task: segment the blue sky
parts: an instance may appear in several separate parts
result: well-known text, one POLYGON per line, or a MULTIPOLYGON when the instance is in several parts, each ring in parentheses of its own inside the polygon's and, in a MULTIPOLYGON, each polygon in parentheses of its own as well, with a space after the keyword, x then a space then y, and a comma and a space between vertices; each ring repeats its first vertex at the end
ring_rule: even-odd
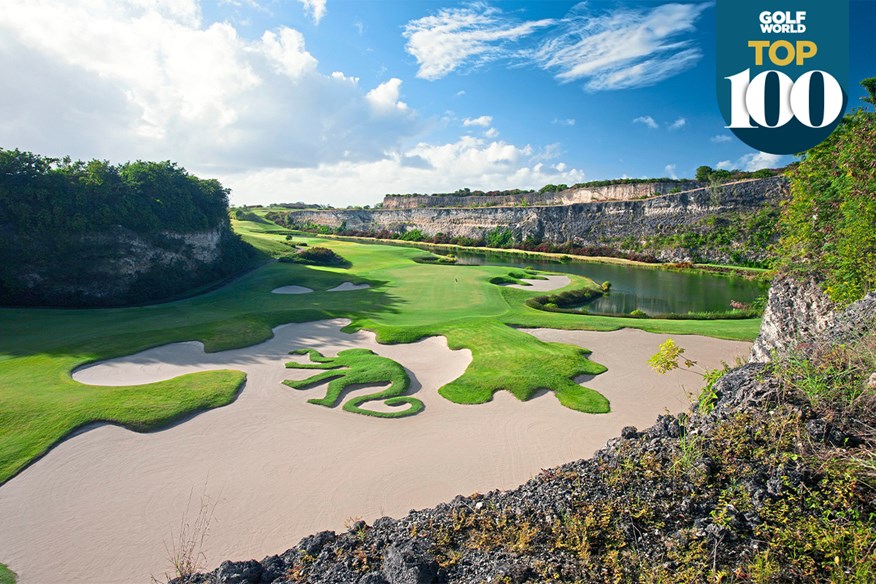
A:
MULTIPOLYGON (((0 14, 0 64, 17 82, 0 96, 0 146, 82 158, 171 159, 202 176, 214 176, 233 189, 232 201, 239 204, 303 200, 339 205, 376 203, 384 193, 519 188, 620 177, 667 176, 690 177, 698 165, 749 169, 786 164, 794 158, 765 155, 747 147, 726 130, 715 100, 715 7, 713 2, 603 1, 478 2, 369 0, 47 0, 17 3, 0 14)), ((861 93, 857 81, 876 72, 866 61, 876 48, 866 34, 876 20, 876 1, 852 1, 852 65, 847 87, 853 107, 861 93)))

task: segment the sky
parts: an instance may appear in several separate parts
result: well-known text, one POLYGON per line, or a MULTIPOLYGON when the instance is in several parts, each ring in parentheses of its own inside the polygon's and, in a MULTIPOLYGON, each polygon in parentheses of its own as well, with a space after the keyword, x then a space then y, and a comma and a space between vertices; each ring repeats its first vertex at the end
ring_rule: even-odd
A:
MULTIPOLYGON (((715 98, 715 4, 709 1, 566 1, 296 0, 18 0, 0 10, 0 64, 6 81, 0 95, 0 147, 74 159, 173 160, 197 176, 215 178, 231 189, 235 205, 302 201, 340 206, 378 203, 384 194, 451 192, 461 188, 494 190, 627 177, 692 177, 698 165, 749 170, 781 166, 795 159, 753 151, 725 129, 715 98)), ((850 29, 851 69, 846 85, 851 107, 859 105, 859 79, 876 75, 872 59, 876 43, 869 35, 876 20, 876 0, 852 0, 850 29)))

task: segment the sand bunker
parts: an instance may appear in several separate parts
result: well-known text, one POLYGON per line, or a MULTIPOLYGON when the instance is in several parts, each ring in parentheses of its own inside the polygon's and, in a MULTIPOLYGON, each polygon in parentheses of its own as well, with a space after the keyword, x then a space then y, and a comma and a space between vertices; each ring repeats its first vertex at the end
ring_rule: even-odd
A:
POLYGON ((351 282, 345 282, 334 288, 328 290, 328 292, 335 292, 352 291, 370 288, 370 284, 354 284, 351 282))
POLYGON ((509 287, 521 289, 529 291, 550 291, 562 288, 569 285, 571 281, 568 276, 560 275, 553 275, 551 276, 543 276, 547 279, 522 279, 521 281, 529 283, 529 286, 525 285, 513 284, 508 285, 509 287))
MULTIPOLYGON (((612 414, 589 415, 562 408, 550 392, 524 403, 501 391, 491 403, 474 406, 455 405, 438 396, 437 388, 462 374, 472 358, 468 351, 450 351, 442 337, 405 345, 378 345, 371 333, 343 334, 344 320, 280 326, 271 341, 243 349, 205 355, 199 343, 179 343, 77 370, 75 379, 93 384, 126 385, 158 381, 192 371, 225 368, 247 371, 248 383, 236 403, 210 411, 163 431, 143 435, 107 424, 73 436, 0 489, 0 559, 20 575, 20 584, 147 582, 152 574, 160 578, 169 569, 166 549, 185 515, 193 522, 203 493, 218 504, 205 542, 206 568, 226 559, 260 558, 290 548, 304 535, 324 529, 342 530, 346 519, 359 516, 370 522, 383 515, 398 516, 464 494, 516 486, 549 467, 590 455, 625 425, 648 426, 662 412, 683 410, 701 382, 696 374, 679 370, 659 377, 644 362, 667 337, 629 330, 608 333, 532 330, 541 339, 579 344, 594 350, 593 358, 609 367, 606 373, 585 382, 611 399, 612 414), (427 407, 415 417, 393 420, 371 418, 305 403, 308 398, 323 396, 325 385, 302 391, 283 386, 282 379, 307 377, 312 371, 286 369, 290 349, 311 347, 331 356, 346 348, 365 347, 401 363, 412 375, 412 391, 427 407)), ((697 337, 673 336, 706 368, 748 353, 750 344, 697 337)))
POLYGON ((280 287, 270 291, 275 294, 305 294, 313 292, 313 289, 301 286, 291 285, 288 286, 280 287))

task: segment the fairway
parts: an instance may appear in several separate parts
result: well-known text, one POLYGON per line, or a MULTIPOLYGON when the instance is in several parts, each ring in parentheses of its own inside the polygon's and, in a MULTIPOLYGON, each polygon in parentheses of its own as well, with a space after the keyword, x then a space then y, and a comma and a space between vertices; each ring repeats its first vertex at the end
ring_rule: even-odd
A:
MULTIPOLYGON (((87 363, 130 354, 167 343, 197 340, 210 352, 245 347, 269 339, 276 325, 340 318, 349 319, 348 331, 364 329, 375 332, 380 343, 408 343, 431 336, 444 336, 451 349, 470 349, 473 359, 464 374, 440 388, 441 395, 457 403, 476 404, 490 401, 496 391, 507 391, 524 401, 544 389, 554 392, 564 406, 584 412, 608 412, 609 402, 600 394, 574 383, 576 376, 600 374, 605 367, 587 358, 587 350, 566 344, 544 342, 516 329, 520 327, 590 330, 614 330, 625 327, 670 334, 696 334, 735 340, 750 340, 756 336, 760 320, 681 321, 596 317, 539 311, 524 304, 539 292, 496 285, 489 281, 513 271, 499 266, 426 265, 412 261, 426 252, 416 249, 299 237, 295 240, 330 248, 351 263, 345 268, 272 262, 213 292, 179 301, 134 308, 75 310, 47 309, 0 309, 5 331, 0 342, 0 482, 6 481, 75 429, 96 422, 113 422, 142 432, 163 427, 194 412, 226 405, 235 398, 246 376, 237 371, 210 371, 137 387, 92 387, 73 381, 70 372, 87 363), (313 289, 314 293, 286 295, 270 293, 287 285, 313 289), (342 292, 325 293, 348 282, 342 292)), ((271 256, 288 253, 287 230, 268 223, 234 222, 244 239, 271 256)), ((572 275, 566 290, 596 286, 584 277, 572 275)))

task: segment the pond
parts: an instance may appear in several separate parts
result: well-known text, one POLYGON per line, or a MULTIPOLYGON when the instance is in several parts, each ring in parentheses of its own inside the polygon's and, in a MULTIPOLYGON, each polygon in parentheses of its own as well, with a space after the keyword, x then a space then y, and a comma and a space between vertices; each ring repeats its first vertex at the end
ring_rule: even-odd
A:
POLYGON ((636 309, 642 310, 651 315, 696 312, 723 312, 731 309, 731 301, 748 304, 766 293, 769 284, 730 275, 720 275, 698 272, 679 272, 631 265, 590 262, 562 262, 536 257, 519 257, 512 254, 464 251, 457 250, 458 264, 507 266, 517 268, 531 267, 542 270, 582 275, 600 283, 607 281, 611 282, 610 293, 589 303, 586 308, 592 313, 615 314, 627 314, 636 309))

